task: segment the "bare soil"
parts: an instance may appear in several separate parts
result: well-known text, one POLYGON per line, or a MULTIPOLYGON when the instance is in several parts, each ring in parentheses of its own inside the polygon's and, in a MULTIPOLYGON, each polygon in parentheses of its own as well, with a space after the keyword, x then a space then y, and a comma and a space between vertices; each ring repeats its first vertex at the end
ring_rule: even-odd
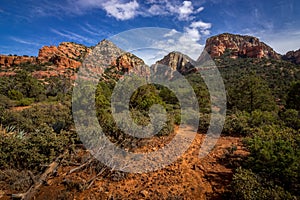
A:
POLYGON ((231 181, 233 173, 233 169, 242 158, 248 154, 242 145, 241 138, 225 136, 220 137, 214 149, 205 157, 201 159, 198 157, 200 146, 206 135, 198 133, 193 143, 184 155, 174 163, 163 169, 154 172, 141 174, 135 174, 111 171, 107 170, 102 175, 97 177, 91 185, 90 182, 97 173, 97 167, 101 168, 101 164, 93 163, 89 166, 70 174, 67 173, 89 159, 90 155, 88 151, 83 149, 77 149, 76 153, 62 163, 55 174, 49 178, 47 182, 41 188, 36 197, 37 200, 52 199, 201 199, 222 199, 222 195, 231 181))

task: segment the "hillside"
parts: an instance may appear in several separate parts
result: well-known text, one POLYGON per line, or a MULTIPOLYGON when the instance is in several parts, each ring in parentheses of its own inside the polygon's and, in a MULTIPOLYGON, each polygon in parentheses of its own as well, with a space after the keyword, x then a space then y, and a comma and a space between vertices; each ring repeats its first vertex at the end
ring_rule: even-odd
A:
MULTIPOLYGON (((155 84, 147 84, 136 89, 129 99, 129 115, 137 125, 145 127, 159 118, 153 118, 151 111, 153 105, 158 104, 166 111, 163 126, 152 138, 141 138, 135 137, 121 129, 114 118, 111 103, 114 89, 118 82, 123 80, 123 74, 149 76, 149 68, 142 59, 131 53, 124 51, 108 40, 103 40, 93 47, 89 47, 65 41, 59 45, 41 48, 37 57, 0 55, 0 199, 22 198, 27 199, 255 199, 300 199, 299 167, 300 151, 299 147, 300 115, 300 78, 299 51, 289 52, 285 55, 278 54, 270 47, 254 37, 224 33, 207 39, 205 48, 216 64, 224 81, 227 99, 226 120, 220 137, 216 145, 206 157, 199 159, 199 150, 207 137, 206 133, 210 124, 212 109, 215 113, 221 109, 210 104, 217 96, 211 96, 203 79, 200 69, 195 69, 197 62, 179 52, 171 52, 151 66, 154 72, 159 71, 161 65, 167 65, 170 70, 165 71, 169 81, 176 81, 171 75, 176 71, 180 72, 191 86, 199 104, 199 111, 195 113, 200 118, 195 138, 188 150, 173 163, 162 169, 147 173, 136 174, 117 170, 113 167, 108 167, 93 157, 96 151, 86 148, 85 144, 93 145, 101 139, 90 125, 95 121, 92 115, 87 115, 84 109, 94 109, 97 122, 110 142, 127 152, 148 154, 165 148, 178 135, 184 139, 189 138, 194 127, 186 126, 180 127, 181 123, 191 120, 189 115, 182 116, 182 104, 187 103, 193 98, 182 85, 177 84, 184 97, 181 103, 174 92, 167 87, 155 84), (86 127, 84 133, 87 139, 84 144, 75 128, 74 114, 78 115, 86 127), (85 81, 94 78, 99 82, 96 86, 74 82, 78 71, 85 81), (89 105, 89 97, 94 95, 94 105, 89 105), (76 87, 82 90, 74 95, 72 90, 76 87), (82 105, 74 110, 74 105, 82 105)), ((164 161, 183 148, 184 140, 172 148, 170 154, 163 155, 153 162, 164 161)), ((127 82, 121 82, 124 86, 119 98, 123 100, 132 86, 127 82)), ((122 101, 118 104, 117 110, 125 109, 122 101)), ((115 158, 109 154, 107 158, 112 160, 115 158)), ((100 152, 104 145, 95 150, 100 152)), ((148 165, 144 162, 143 166, 146 170, 148 165)))

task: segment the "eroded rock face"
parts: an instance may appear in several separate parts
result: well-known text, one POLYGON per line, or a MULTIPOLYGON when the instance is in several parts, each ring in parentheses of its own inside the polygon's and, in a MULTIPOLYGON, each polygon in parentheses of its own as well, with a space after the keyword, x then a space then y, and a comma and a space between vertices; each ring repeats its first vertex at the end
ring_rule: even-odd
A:
POLYGON ((16 65, 20 65, 22 63, 35 63, 36 61, 36 57, 19 56, 14 56, 0 55, 0 66, 7 67, 15 66, 16 65))
POLYGON ((80 67, 85 56, 93 50, 83 45, 77 44, 70 42, 64 42, 57 46, 46 46, 42 47, 39 51, 38 57, 14 56, 10 56, 0 55, 0 63, 1 69, 5 69, 1 76, 7 76, 15 74, 16 71, 22 69, 22 63, 29 63, 35 65, 36 69, 33 69, 32 75, 37 78, 42 79, 47 78, 53 76, 63 76, 74 80, 74 71, 80 67))
POLYGON ((102 79, 106 80, 109 78, 117 79, 121 77, 124 73, 128 73, 143 76, 148 76, 150 72, 149 67, 145 65, 144 61, 136 56, 130 53, 124 51, 118 47, 113 43, 107 40, 103 40, 96 45, 93 49, 92 53, 88 54, 85 58, 83 64, 84 67, 80 76, 85 79, 93 79, 97 80, 102 79))
POLYGON ((210 38, 206 40, 205 50, 209 53, 212 58, 217 58, 223 55, 228 56, 232 58, 244 57, 253 58, 262 58, 281 59, 281 56, 277 53, 270 47, 264 43, 260 42, 258 38, 250 36, 246 36, 224 33, 210 38))
POLYGON ((154 66, 154 69, 160 66, 159 65, 159 64, 163 65, 168 66, 170 67, 172 71, 177 71, 182 74, 187 74, 191 72, 196 70, 194 67, 194 62, 192 59, 185 55, 179 52, 171 52, 161 60, 157 62, 154 66))
POLYGON ((295 51, 290 51, 285 54, 282 58, 285 60, 292 62, 296 64, 300 64, 300 49, 299 49, 295 51))
POLYGON ((58 66, 58 68, 62 69, 63 68, 68 68, 75 69, 81 66, 81 63, 84 57, 87 53, 91 52, 91 49, 82 45, 69 42, 62 42, 58 47, 54 46, 46 46, 42 47, 39 51, 39 54, 37 59, 39 63, 44 63, 51 62, 58 66))

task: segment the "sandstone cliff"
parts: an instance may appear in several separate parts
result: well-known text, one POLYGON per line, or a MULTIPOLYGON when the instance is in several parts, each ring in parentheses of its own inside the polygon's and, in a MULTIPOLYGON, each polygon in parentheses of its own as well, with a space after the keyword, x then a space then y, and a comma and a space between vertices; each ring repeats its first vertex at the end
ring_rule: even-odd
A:
POLYGON ((37 60, 36 57, 20 56, 14 56, 0 55, 0 66, 6 67, 10 67, 14 66, 19 65, 22 63, 36 63, 37 60))
POLYGON ((300 49, 299 49, 295 51, 290 51, 285 54, 282 58, 285 60, 292 62, 296 64, 300 64, 300 49))
POLYGON ((185 55, 179 52, 171 52, 162 59, 159 61, 153 66, 155 71, 157 71, 156 67, 157 68, 161 65, 169 66, 173 72, 174 71, 176 70, 180 73, 183 74, 187 74, 197 70, 193 67, 195 66, 193 59, 192 59, 185 55))
POLYGON ((84 57, 87 53, 91 52, 91 49, 82 45, 74 43, 68 42, 62 42, 58 47, 54 46, 45 46, 40 49, 39 52, 37 59, 39 63, 44 63, 51 62, 56 65, 60 68, 71 68, 75 69, 79 67, 84 57))
POLYGON ((270 47, 264 43, 260 42, 258 38, 251 36, 246 36, 224 33, 210 38, 206 40, 205 50, 209 53, 212 58, 217 58, 223 55, 228 56, 232 58, 244 57, 255 58, 262 58, 281 59, 281 56, 277 53, 270 47))

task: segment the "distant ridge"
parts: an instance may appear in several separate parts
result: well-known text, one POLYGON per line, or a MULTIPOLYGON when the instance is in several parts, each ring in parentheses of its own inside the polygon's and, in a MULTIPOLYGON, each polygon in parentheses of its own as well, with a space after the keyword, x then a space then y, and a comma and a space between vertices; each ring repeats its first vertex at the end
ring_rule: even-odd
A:
MULTIPOLYGON (((75 72, 84 63, 92 62, 94 66, 98 66, 102 66, 102 74, 108 66, 108 68, 114 67, 113 71, 123 73, 131 70, 136 73, 148 74, 144 61, 136 56, 121 49, 111 41, 104 39, 93 47, 87 47, 81 44, 77 44, 73 42, 63 42, 57 46, 45 46, 40 49, 37 57, 31 56, 4 55, 0 55, 0 76, 13 76, 19 70, 30 65, 30 70, 33 76, 39 79, 43 79, 55 76, 60 76, 69 78, 75 80, 75 72), (91 53, 95 57, 88 57, 91 53)), ((290 51, 286 54, 282 56, 275 51, 269 46, 262 42, 257 38, 252 36, 225 33, 208 38, 205 45, 206 52, 214 59, 230 58, 234 59, 239 58, 247 58, 284 60, 296 64, 300 64, 300 49, 296 51, 290 51)), ((195 72, 195 61, 188 56, 179 52, 173 51, 157 62, 153 66, 156 71, 160 64, 170 66, 170 71, 177 71, 184 75, 195 72)), ((93 71, 100 71, 96 67, 93 71)))
POLYGON ((212 58, 218 58, 222 56, 227 56, 231 58, 260 58, 281 59, 281 55, 276 52, 269 46, 262 42, 258 38, 251 36, 245 35, 241 35, 226 33, 218 35, 208 38, 206 42, 205 49, 212 58))

